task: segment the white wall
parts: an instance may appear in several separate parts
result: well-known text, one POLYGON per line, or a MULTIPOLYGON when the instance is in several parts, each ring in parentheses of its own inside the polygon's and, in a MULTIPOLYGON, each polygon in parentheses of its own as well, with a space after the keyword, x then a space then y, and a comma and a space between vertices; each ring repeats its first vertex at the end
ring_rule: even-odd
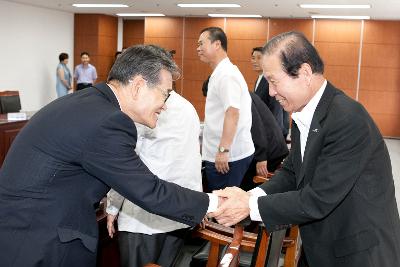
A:
POLYGON ((73 60, 74 14, 3 1, 0 0, 0 91, 11 89, 16 89, 20 91, 22 110, 29 111, 33 111, 39 109, 56 98, 55 84, 56 80, 56 67, 59 62, 58 56, 61 52, 65 52, 69 54, 69 67, 72 73, 73 60))

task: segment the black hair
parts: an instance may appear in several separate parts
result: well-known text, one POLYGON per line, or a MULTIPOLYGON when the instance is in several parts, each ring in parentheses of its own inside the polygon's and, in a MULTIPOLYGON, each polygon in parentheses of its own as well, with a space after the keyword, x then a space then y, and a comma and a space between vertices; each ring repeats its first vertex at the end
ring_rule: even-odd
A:
POLYGON ((209 32, 209 38, 212 43, 215 41, 219 40, 221 42, 221 46, 226 53, 227 51, 227 37, 223 30, 221 28, 217 27, 206 27, 208 28, 204 28, 200 33, 201 34, 206 31, 209 32))
POLYGON ((80 57, 81 57, 85 55, 88 55, 86 56, 90 57, 89 53, 85 51, 83 52, 81 52, 80 57))
POLYGON ((59 61, 61 62, 64 61, 64 60, 69 58, 68 54, 66 53, 60 53, 59 57, 59 61))
POLYGON ((291 77, 298 77, 298 71, 303 63, 309 64, 311 68, 313 73, 323 74, 324 70, 324 64, 315 47, 311 44, 303 34, 299 32, 291 31, 293 32, 286 32, 278 35, 272 38, 263 48, 263 54, 272 54, 276 52, 280 53, 280 58, 283 70, 291 77))

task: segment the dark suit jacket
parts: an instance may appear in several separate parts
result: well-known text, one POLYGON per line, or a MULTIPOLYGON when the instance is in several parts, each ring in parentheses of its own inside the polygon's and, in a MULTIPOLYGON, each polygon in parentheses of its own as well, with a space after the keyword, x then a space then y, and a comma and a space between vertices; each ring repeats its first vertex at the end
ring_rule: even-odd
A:
POLYGON ((133 121, 120 110, 116 97, 105 83, 57 99, 36 113, 18 135, 8 153, 0 173, 0 261, 3 266, 93 266, 95 262, 98 233, 95 213, 93 205, 101 199, 111 187, 131 201, 149 211, 189 225, 195 225, 201 221, 206 212, 209 200, 206 194, 186 189, 159 179, 151 173, 134 152, 137 135, 133 121))
POLYGON ((253 93, 257 94, 268 107, 272 113, 276 120, 281 130, 282 128, 282 133, 286 132, 287 135, 287 131, 284 126, 283 115, 284 110, 277 100, 269 95, 269 85, 265 77, 262 77, 257 87, 253 93))
POLYGON ((288 153, 288 149, 280 128, 273 115, 269 109, 261 99, 261 98, 254 93, 251 92, 250 95, 252 99, 252 122, 251 133, 255 148, 254 158, 256 162, 265 161, 273 161, 279 159, 283 159, 288 153))
POLYGON ((396 202, 390 159, 385 143, 377 127, 365 109, 359 104, 328 83, 324 93, 317 107, 313 117, 303 160, 301 160, 300 143, 300 134, 296 123, 292 128, 292 148, 285 162, 282 170, 278 172, 271 181, 260 186, 268 195, 259 198, 258 203, 262 220, 270 232, 289 224, 299 224, 304 248, 310 267, 356 267, 371 267, 375 266, 386 267, 400 266, 400 222, 396 202))

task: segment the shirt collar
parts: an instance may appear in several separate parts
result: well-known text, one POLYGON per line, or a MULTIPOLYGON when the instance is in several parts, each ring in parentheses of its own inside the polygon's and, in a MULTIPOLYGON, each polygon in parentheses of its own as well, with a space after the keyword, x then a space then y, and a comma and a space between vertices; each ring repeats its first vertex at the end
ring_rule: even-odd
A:
POLYGON ((320 88, 317 92, 307 104, 300 112, 296 112, 292 113, 292 118, 298 125, 301 124, 309 129, 311 125, 312 119, 315 112, 317 106, 327 85, 326 79, 320 88))
POLYGON ((211 75, 212 78, 217 73, 225 67, 223 66, 225 66, 231 63, 228 57, 225 58, 219 62, 214 70, 211 75))

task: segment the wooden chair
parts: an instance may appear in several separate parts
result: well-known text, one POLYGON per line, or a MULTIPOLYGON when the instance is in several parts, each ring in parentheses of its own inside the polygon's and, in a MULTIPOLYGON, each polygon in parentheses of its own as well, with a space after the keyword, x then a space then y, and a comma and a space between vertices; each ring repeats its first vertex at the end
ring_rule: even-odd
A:
POLYGON ((1 92, 0 93, 0 113, 5 114, 3 113, 18 112, 21 110, 21 105, 20 100, 19 91, 3 91, 1 92))
POLYGON ((210 245, 208 254, 207 267, 235 267, 239 266, 240 255, 246 252, 250 253, 251 260, 249 263, 249 267, 276 267, 278 263, 280 253, 282 246, 285 233, 285 230, 278 231, 270 234, 267 233, 264 226, 260 223, 258 234, 243 231, 243 226, 239 224, 235 226, 235 229, 229 227, 225 227, 216 223, 211 222, 207 222, 204 228, 198 228, 194 231, 193 235, 209 241, 210 245), (224 245, 225 248, 220 257, 221 249, 224 245))
MULTIPOLYGON (((301 239, 299 234, 299 230, 298 226, 294 226, 290 228, 289 232, 289 236, 284 239, 283 249, 285 250, 284 267, 297 267, 298 262, 300 257, 301 249, 301 239)), ((254 176, 253 178, 253 182, 256 183, 263 183, 268 181, 272 178, 273 174, 272 172, 268 177, 258 176, 254 176)))

